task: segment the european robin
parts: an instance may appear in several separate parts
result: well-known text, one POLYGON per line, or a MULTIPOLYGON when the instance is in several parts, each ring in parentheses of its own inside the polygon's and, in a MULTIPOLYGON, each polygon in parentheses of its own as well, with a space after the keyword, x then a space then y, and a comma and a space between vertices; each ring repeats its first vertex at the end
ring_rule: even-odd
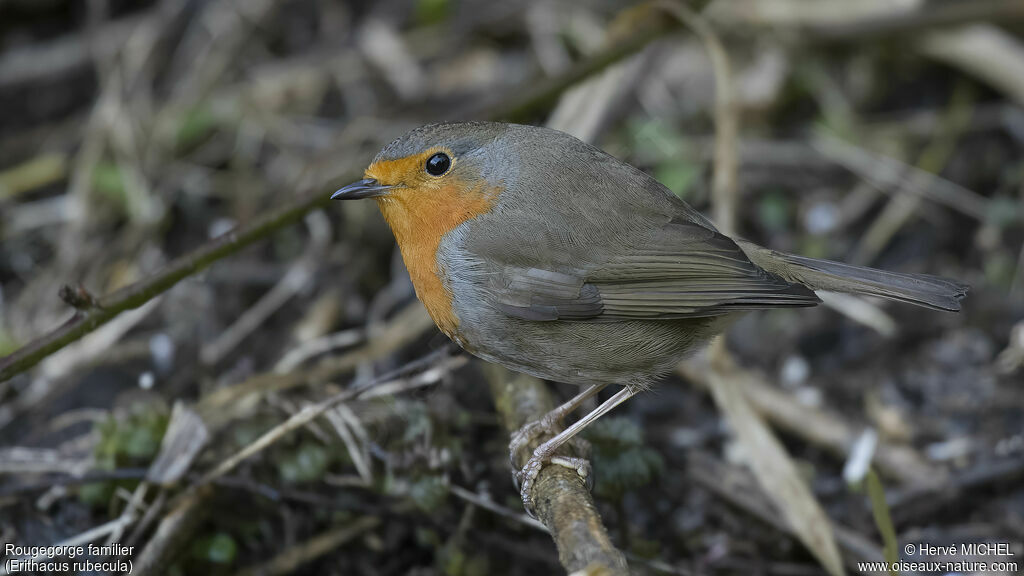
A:
POLYGON ((530 484, 547 460, 584 468, 584 463, 554 456, 554 451, 587 425, 672 369, 681 358, 723 330, 740 313, 755 309, 814 306, 820 302, 815 289, 871 295, 941 310, 958 311, 968 286, 955 281, 927 275, 896 273, 777 252, 723 234, 708 220, 646 173, 565 133, 534 126, 477 122, 428 125, 415 129, 383 148, 365 171, 364 179, 336 191, 332 199, 374 198, 394 234, 417 295, 440 330, 466 350, 480 358, 541 378, 588 386, 580 394, 513 438, 512 457, 525 440, 550 428, 583 401, 611 383, 625 385, 615 396, 539 447, 518 476, 525 503, 529 510, 530 484))

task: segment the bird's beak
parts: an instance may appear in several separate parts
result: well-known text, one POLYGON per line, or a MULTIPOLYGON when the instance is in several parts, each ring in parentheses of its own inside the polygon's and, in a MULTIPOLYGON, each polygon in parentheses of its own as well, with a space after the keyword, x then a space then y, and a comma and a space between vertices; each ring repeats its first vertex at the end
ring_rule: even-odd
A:
POLYGON ((338 199, 343 200, 370 198, 382 196, 393 187, 380 184, 376 179, 367 178, 348 185, 336 191, 331 197, 332 200, 338 199))

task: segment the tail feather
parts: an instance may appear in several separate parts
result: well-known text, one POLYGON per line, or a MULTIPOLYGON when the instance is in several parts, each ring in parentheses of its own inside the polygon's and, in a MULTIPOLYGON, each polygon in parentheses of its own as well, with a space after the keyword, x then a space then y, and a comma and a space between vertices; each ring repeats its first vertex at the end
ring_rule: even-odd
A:
POLYGON ((961 311, 960 301, 965 297, 970 286, 954 280, 925 274, 899 273, 782 253, 767 249, 745 241, 739 241, 739 245, 753 262, 762 268, 791 282, 802 284, 814 290, 818 290, 870 295, 944 311, 961 311))

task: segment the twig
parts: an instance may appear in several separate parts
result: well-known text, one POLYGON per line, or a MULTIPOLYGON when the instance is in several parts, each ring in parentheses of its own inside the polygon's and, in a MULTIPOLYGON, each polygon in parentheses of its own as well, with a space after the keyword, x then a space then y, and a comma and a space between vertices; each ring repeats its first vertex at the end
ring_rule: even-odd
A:
POLYGON ((811 140, 811 145, 824 156, 833 160, 884 192, 891 194, 903 194, 927 197, 934 202, 945 205, 979 221, 985 221, 990 212, 987 199, 979 194, 934 174, 919 169, 892 158, 871 152, 820 131, 811 140))
MULTIPOLYGON (((831 453, 840 458, 846 458, 860 432, 841 415, 830 411, 803 406, 755 373, 748 370, 737 369, 734 376, 743 392, 757 411, 775 426, 831 453)), ((929 464, 913 449, 881 441, 875 449, 873 463, 883 474, 910 486, 933 486, 942 483, 945 475, 942 469, 929 464)), ((704 386, 708 384, 707 370, 694 361, 681 364, 679 368, 680 375, 690 381, 704 386)))
POLYGON ((240 400, 253 394, 284 391, 302 385, 324 383, 365 363, 384 357, 417 338, 433 324, 423 307, 417 302, 412 302, 393 316, 385 327, 378 332, 365 345, 336 357, 330 357, 311 368, 284 373, 270 372, 257 374, 237 384, 217 390, 203 397, 196 408, 207 425, 214 429, 219 429, 227 422, 238 417, 240 400))
POLYGON ((735 234, 736 228, 737 178, 738 165, 737 152, 739 121, 735 105, 731 71, 727 54, 717 35, 703 18, 694 13, 681 2, 663 1, 656 5, 667 11, 693 31, 703 43, 712 64, 715 84, 714 112, 715 140, 712 191, 713 199, 713 215, 717 226, 727 235, 735 234))
MULTIPOLYGON (((141 505, 147 490, 147 484, 143 482, 136 487, 136 489, 123 512, 113 520, 55 544, 54 548, 77 546, 93 542, 105 537, 113 539, 119 539, 124 530, 135 521, 137 508, 141 505)), ((31 559, 35 561, 53 556, 47 554, 39 554, 31 559)), ((9 574, 6 567, 0 567, 0 576, 9 574)))
POLYGON ((582 80, 605 69, 612 64, 636 52, 674 29, 669 26, 641 26, 640 30, 567 70, 563 75, 534 83, 524 90, 492 107, 489 113, 475 114, 498 120, 514 122, 527 120, 554 102, 562 93, 582 80))
POLYGON ((59 153, 47 153, 38 156, 16 166, 0 171, 0 202, 15 198, 20 194, 56 182, 64 178, 67 173, 67 155, 59 153))
POLYGON ((214 492, 213 486, 197 486, 185 492, 179 499, 174 507, 160 522, 155 533, 135 561, 133 573, 138 576, 155 576, 164 572, 171 564, 171 559, 180 547, 192 536, 195 529, 204 519, 210 508, 207 504, 211 499, 214 492))
POLYGON ((357 519, 347 525, 324 532, 302 543, 287 549, 275 556, 268 562, 243 569, 235 573, 238 576, 273 576, 292 573, 302 565, 330 552, 370 530, 379 526, 381 521, 378 517, 366 516, 357 519))
POLYGON ((451 485, 448 490, 456 497, 469 503, 521 524, 546 532, 548 531, 546 526, 542 523, 532 518, 525 514, 517 513, 510 509, 496 503, 489 498, 478 494, 456 485, 451 485))
POLYGON ((326 206, 330 198, 320 190, 304 193, 298 200, 265 215, 224 235, 192 252, 173 261, 156 274, 99 299, 97 306, 84 313, 77 314, 61 327, 21 348, 0 361, 0 383, 34 366, 46 357, 109 321, 122 312, 136 308, 175 285, 181 280, 294 222, 312 210, 326 206))
MULTIPOLYGON (((688 456, 687 473, 702 487, 725 501, 784 533, 796 536, 793 529, 775 509, 754 480, 746 471, 729 465, 708 454, 696 452, 688 456)), ((883 561, 882 551, 872 542, 853 530, 837 525, 834 529, 836 540, 845 553, 847 565, 856 569, 856 562, 883 561)))
POLYGON ((958 504, 969 500, 976 509, 981 507, 980 498, 991 498, 1003 491, 1016 489, 1024 480, 1024 458, 1016 457, 977 465, 958 473, 947 482, 939 484, 913 485, 895 492, 888 498, 892 512, 893 520, 898 526, 923 525, 944 513, 955 515, 960 510, 958 504))
MULTIPOLYGON (((207 473, 199 480, 199 484, 207 484, 230 471, 243 461, 267 448, 291 432, 309 423, 327 411, 343 402, 354 400, 376 387, 389 383, 395 379, 394 372, 375 379, 363 385, 343 392, 314 404, 308 405, 285 421, 265 433, 256 440, 223 462, 214 469, 207 473)), ((461 355, 444 360, 416 377, 423 382, 437 382, 444 374, 461 366, 466 362, 466 358, 461 355)), ((426 359, 435 360, 438 353, 432 353, 425 358, 413 362, 397 371, 400 374, 410 370, 410 366, 421 367, 426 359)))
POLYGON ((281 279, 252 306, 214 340, 200 349, 200 360, 207 365, 216 365, 265 322, 275 312, 307 286, 315 276, 317 262, 321 259, 330 239, 330 225, 325 215, 321 212, 312 212, 306 219, 312 240, 305 254, 291 266, 281 279))
MULTIPOLYGON (((813 15, 822 12, 795 9, 781 10, 776 0, 749 0, 714 3, 716 9, 709 12, 709 17, 724 28, 746 31, 744 24, 777 29, 792 28, 799 34, 792 35, 807 43, 836 43, 861 42, 886 38, 905 38, 917 32, 954 25, 986 21, 1003 23, 1024 20, 1024 5, 1016 0, 975 0, 964 2, 921 3, 919 9, 907 10, 904 3, 893 3, 891 12, 878 11, 856 18, 847 17, 851 4, 842 0, 831 2, 843 18, 822 18, 816 22, 813 15)), ((786 2, 782 8, 795 6, 792 2, 786 2)))
MULTIPOLYGON (((624 556, 612 544, 590 493, 576 472, 561 466, 550 465, 543 468, 535 481, 534 490, 538 519, 547 527, 559 552, 560 563, 571 573, 600 566, 610 575, 627 575, 628 570, 624 556)), ((507 430, 512 433, 528 422, 538 420, 555 407, 549 392, 542 381, 523 375, 516 375, 498 366, 487 365, 486 370, 497 409, 501 415, 507 430)), ((524 466, 531 452, 539 444, 535 442, 517 455, 516 466, 524 466)))
MULTIPOLYGON (((965 83, 959 83, 955 89, 943 127, 922 153, 917 162, 916 169, 919 176, 914 180, 929 178, 924 174, 937 174, 941 172, 952 155, 956 144, 965 127, 969 125, 973 107, 971 103, 972 97, 965 83)), ((876 257, 905 223, 917 212, 922 196, 897 194, 890 198, 886 206, 863 235, 854 255, 854 262, 868 264, 876 257)))

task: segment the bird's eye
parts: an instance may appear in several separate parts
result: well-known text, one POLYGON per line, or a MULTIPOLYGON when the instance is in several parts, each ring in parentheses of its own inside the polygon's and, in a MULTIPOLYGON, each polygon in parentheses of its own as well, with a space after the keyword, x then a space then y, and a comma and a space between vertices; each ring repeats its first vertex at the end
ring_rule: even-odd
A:
POLYGON ((431 156, 426 162, 426 171, 433 176, 440 176, 446 173, 449 169, 451 165, 451 160, 447 154, 440 152, 431 156))

